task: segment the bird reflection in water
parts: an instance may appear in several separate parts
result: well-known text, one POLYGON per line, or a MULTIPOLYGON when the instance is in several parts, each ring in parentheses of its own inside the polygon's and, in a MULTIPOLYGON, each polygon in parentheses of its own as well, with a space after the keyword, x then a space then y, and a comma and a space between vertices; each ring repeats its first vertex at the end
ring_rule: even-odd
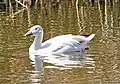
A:
MULTIPOLYGON (((87 66, 85 65, 90 65, 91 68, 94 68, 94 64, 95 64, 94 60, 92 58, 88 57, 85 55, 85 51, 80 51, 82 52, 76 52, 61 54, 50 54, 44 55, 46 54, 42 55, 38 55, 30 54, 29 58, 31 59, 31 63, 34 65, 35 71, 32 72, 34 72, 31 76, 32 83, 33 82, 42 82, 42 79, 44 79, 44 69, 47 68, 53 68, 61 70, 63 70, 77 68, 82 68, 87 66), (43 66, 43 63, 47 63, 47 65, 43 66)), ((88 66, 87 67, 88 69, 88 66)))
POLYGON ((92 58, 88 57, 85 55, 85 51, 80 50, 82 51, 80 52, 74 52, 62 54, 49 54, 45 55, 47 54, 39 55, 30 54, 29 58, 33 61, 32 62, 35 66, 35 70, 38 71, 42 69, 43 69, 43 64, 44 63, 48 63, 48 65, 46 66, 44 66, 44 68, 51 68, 66 69, 79 68, 83 67, 87 64, 92 64, 92 65, 94 64, 94 60, 92 58), (51 65, 52 63, 52 67, 51 65))
MULTIPOLYGON (((30 75, 30 79, 32 83, 42 83, 43 75, 44 75, 43 68, 43 59, 40 59, 42 58, 37 55, 34 55, 35 59, 34 57, 34 61, 31 62, 33 65, 35 69, 36 70, 32 71, 32 73, 30 75)), ((32 54, 32 56, 33 56, 33 55, 32 54)))

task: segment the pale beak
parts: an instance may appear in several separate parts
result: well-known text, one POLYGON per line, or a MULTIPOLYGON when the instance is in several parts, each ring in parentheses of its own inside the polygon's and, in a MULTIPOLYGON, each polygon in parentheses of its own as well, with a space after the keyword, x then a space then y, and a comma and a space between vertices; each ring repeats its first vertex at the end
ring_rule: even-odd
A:
POLYGON ((33 35, 32 32, 28 31, 24 36, 28 36, 33 35))

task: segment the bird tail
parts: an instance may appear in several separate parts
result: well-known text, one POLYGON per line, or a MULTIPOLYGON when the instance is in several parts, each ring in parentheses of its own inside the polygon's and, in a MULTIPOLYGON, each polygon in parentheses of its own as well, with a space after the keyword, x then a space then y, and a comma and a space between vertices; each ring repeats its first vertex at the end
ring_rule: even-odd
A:
POLYGON ((89 41, 93 39, 95 35, 96 34, 91 34, 91 35, 87 37, 87 41, 89 41))

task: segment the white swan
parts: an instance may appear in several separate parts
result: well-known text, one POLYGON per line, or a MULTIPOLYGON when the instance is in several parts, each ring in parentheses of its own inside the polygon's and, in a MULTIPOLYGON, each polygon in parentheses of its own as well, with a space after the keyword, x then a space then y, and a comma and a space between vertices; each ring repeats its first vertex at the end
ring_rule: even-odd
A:
POLYGON ((89 41, 96 35, 94 34, 92 34, 87 37, 85 36, 75 35, 69 34, 65 35, 57 36, 46 41, 42 43, 43 35, 43 30, 41 26, 37 25, 34 26, 30 28, 30 30, 24 35, 27 36, 31 35, 35 36, 34 42, 32 44, 29 49, 29 53, 35 53, 39 54, 44 53, 53 53, 55 54, 60 53, 73 52, 80 51, 81 49, 83 50, 88 42, 89 41))

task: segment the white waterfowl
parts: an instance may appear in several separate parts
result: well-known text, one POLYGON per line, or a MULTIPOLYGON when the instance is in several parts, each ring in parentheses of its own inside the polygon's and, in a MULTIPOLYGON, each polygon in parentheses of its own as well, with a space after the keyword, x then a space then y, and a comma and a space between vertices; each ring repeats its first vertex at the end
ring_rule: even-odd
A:
POLYGON ((69 34, 65 35, 57 36, 46 41, 42 43, 43 35, 43 30, 41 26, 37 25, 34 26, 30 28, 30 30, 24 35, 27 36, 31 35, 35 36, 35 38, 32 44, 29 49, 29 53, 35 53, 39 54, 44 53, 56 53, 54 54, 61 53, 76 52, 80 51, 82 48, 82 50, 85 49, 86 44, 96 35, 94 34, 92 34, 86 37, 87 36, 75 35, 69 34))

